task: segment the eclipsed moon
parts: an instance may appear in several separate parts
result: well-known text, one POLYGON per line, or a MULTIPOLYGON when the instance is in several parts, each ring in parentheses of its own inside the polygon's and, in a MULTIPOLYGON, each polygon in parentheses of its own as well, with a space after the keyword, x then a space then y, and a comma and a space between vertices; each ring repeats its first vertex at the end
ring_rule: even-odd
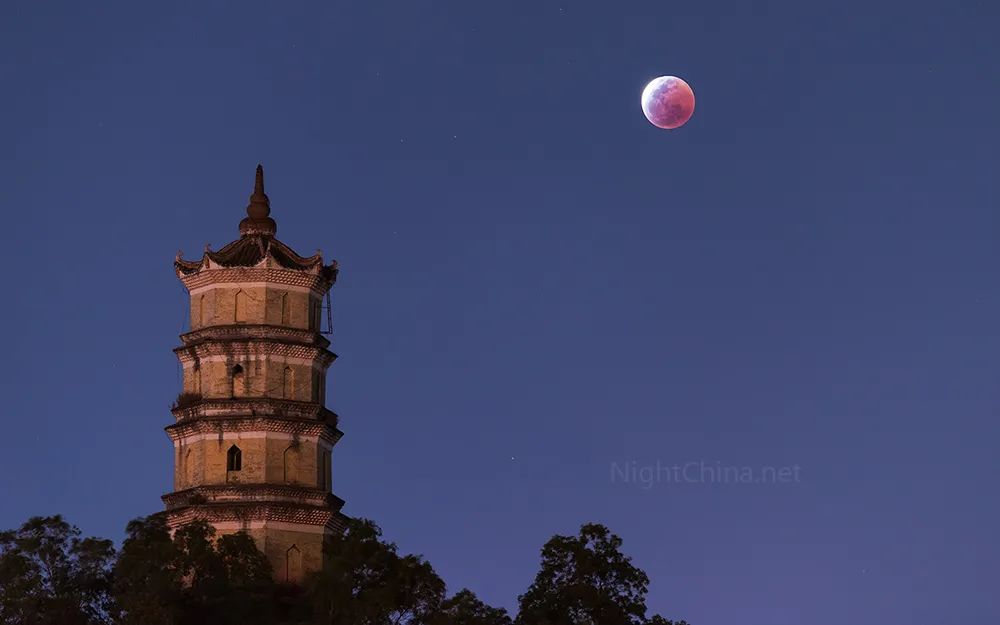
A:
POLYGON ((661 76, 650 81, 642 91, 641 106, 644 114, 648 121, 659 128, 668 129, 675 129, 684 125, 692 116, 695 106, 695 97, 692 89, 683 79, 673 76, 661 76))

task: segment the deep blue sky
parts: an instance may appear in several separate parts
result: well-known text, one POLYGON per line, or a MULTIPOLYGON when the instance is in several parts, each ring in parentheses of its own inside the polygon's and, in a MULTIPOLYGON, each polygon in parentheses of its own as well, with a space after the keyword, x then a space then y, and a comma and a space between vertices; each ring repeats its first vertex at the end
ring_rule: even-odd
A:
POLYGON ((258 161, 263 161, 279 237, 307 255, 319 247, 343 268, 334 296, 336 364, 331 368, 329 401, 347 434, 334 452, 334 487, 351 515, 373 517, 402 549, 426 555, 454 591, 466 584, 488 601, 509 607, 532 581, 543 541, 592 520, 609 524, 651 579, 650 609, 700 625, 811 625, 937 622, 992 625, 1000 619, 995 593, 1000 574, 998 479, 998 152, 997 7, 992 2, 401 2, 3 3, 0 13, 0 197, 3 224, 5 357, 0 362, 0 528, 15 526, 32 514, 63 513, 86 532, 120 539, 127 520, 162 509, 159 496, 171 488, 172 449, 163 431, 180 378, 172 350, 185 323, 186 302, 171 265, 178 247, 192 257, 235 239, 258 161), (787 484, 627 483, 612 479, 612 465, 647 467, 662 465, 800 466, 800 482, 787 484), (683 76, 697 92, 697 111, 680 131, 659 131, 643 120, 638 97, 646 81, 662 73, 683 76))

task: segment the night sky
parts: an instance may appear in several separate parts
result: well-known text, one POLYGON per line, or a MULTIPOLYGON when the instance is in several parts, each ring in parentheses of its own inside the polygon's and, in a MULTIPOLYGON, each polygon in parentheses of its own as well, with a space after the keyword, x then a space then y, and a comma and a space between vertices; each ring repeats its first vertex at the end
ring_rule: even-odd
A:
POLYGON ((307 256, 319 248, 342 269, 333 297, 335 331, 327 397, 346 434, 333 452, 333 485, 348 515, 374 518, 403 551, 425 554, 454 592, 466 585, 488 602, 510 608, 534 578, 543 541, 592 521, 608 524, 651 580, 649 609, 699 625, 995 624, 1000 618, 998 390, 1000 90, 995 2, 791 2, 367 1, 313 3, 4 2, 0 7, 0 208, 3 224, 5 356, 0 361, 0 528, 15 527, 31 515, 61 513, 88 533, 120 539, 128 520, 163 509, 159 497, 171 489, 173 450, 163 430, 181 381, 173 349, 186 325, 187 298, 171 267, 178 248, 190 258, 237 238, 257 162, 262 162, 279 238, 307 256), (694 117, 679 131, 657 130, 643 118, 638 97, 647 81, 664 73, 684 77, 698 96, 694 117), (757 483, 674 478, 671 466, 751 470, 795 468, 798 479, 757 483))

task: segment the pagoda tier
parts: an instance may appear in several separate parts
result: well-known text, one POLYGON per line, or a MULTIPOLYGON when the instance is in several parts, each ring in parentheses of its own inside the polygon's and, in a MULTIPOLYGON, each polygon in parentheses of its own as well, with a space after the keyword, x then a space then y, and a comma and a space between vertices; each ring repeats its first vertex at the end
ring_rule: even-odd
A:
POLYGON ((220 534, 246 530, 269 558, 280 581, 296 581, 322 566, 325 540, 344 528, 343 501, 331 493, 331 452, 341 437, 337 415, 326 408, 326 372, 337 356, 328 350, 330 343, 321 333, 322 299, 337 280, 337 263, 324 264, 321 253, 305 258, 275 238, 277 226, 270 216, 270 204, 263 187, 263 170, 259 165, 246 217, 240 224, 240 238, 217 251, 206 250, 200 260, 175 259, 175 271, 190 295, 191 327, 174 351, 183 368, 183 388, 172 410, 176 422, 166 428, 175 450, 174 491, 163 497, 168 521, 173 528, 200 518, 210 523, 220 534))

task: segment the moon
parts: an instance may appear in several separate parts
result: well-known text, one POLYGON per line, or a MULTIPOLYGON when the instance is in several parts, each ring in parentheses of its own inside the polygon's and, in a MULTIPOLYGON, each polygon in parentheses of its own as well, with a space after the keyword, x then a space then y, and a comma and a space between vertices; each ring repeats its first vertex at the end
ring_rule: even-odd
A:
POLYGON ((683 79, 673 76, 661 76, 650 81, 643 90, 641 100, 641 105, 644 115, 651 124, 663 129, 675 129, 684 125, 692 116, 695 106, 695 97, 692 89, 683 79))

